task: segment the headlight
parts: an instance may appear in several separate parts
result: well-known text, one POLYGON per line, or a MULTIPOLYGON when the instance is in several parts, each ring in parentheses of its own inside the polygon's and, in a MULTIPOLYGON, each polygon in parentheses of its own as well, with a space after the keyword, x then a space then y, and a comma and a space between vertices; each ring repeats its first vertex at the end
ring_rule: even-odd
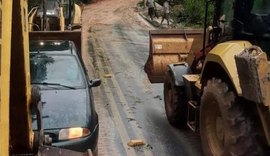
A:
POLYGON ((42 46, 44 46, 44 42, 41 41, 40 44, 42 46))
POLYGON ((64 129, 61 129, 59 132, 58 140, 67 140, 71 139, 80 138, 86 136, 90 134, 90 130, 86 128, 76 127, 72 128, 64 129))
POLYGON ((53 44, 57 46, 61 45, 61 43, 59 42, 54 42, 53 44))

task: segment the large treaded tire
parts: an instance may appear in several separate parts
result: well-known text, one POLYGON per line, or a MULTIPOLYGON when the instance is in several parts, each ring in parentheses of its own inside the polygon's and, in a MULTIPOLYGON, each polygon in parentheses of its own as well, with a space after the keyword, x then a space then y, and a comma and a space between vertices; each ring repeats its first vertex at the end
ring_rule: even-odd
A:
POLYGON ((164 99, 166 115, 168 120, 171 125, 179 128, 183 128, 186 127, 187 119, 187 104, 184 90, 185 88, 184 87, 176 86, 175 85, 171 72, 168 71, 165 76, 164 89, 164 99))
POLYGON ((236 97, 233 92, 228 89, 228 85, 220 80, 212 78, 214 79, 208 81, 203 93, 201 100, 200 125, 200 129, 202 145, 205 155, 210 156, 253 156, 257 155, 260 156, 264 155, 263 150, 262 144, 258 138, 258 123, 255 123, 255 116, 252 112, 253 105, 249 102, 243 99, 237 98, 236 97), (221 124, 218 124, 218 121, 221 121, 221 124))

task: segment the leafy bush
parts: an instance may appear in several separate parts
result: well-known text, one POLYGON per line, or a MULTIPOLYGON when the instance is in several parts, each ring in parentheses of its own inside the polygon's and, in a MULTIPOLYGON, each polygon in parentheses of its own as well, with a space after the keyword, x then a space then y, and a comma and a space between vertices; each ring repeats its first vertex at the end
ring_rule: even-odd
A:
POLYGON ((176 5, 183 4, 183 1, 185 0, 171 0, 170 3, 172 5, 176 5))
POLYGON ((184 8, 185 8, 183 14, 186 23, 188 23, 198 25, 202 25, 204 20, 205 4, 204 0, 185 0, 183 4, 184 8))
MULTIPOLYGON (((176 23, 180 23, 185 26, 189 26, 202 27, 204 24, 205 8, 206 0, 171 0, 169 1, 170 7, 170 16, 176 23)), ((208 9, 208 24, 211 20, 211 18, 214 12, 214 6, 212 5, 210 5, 208 9)), ((165 0, 154 0, 161 5, 162 5, 165 0)))
MULTIPOLYGON (((179 22, 181 22, 189 26, 202 26, 204 25, 205 7, 206 1, 204 0, 183 0, 183 2, 182 4, 184 9, 179 12, 178 16, 179 22)), ((209 23, 214 12, 214 6, 212 5, 210 5, 208 9, 208 23, 209 23)))

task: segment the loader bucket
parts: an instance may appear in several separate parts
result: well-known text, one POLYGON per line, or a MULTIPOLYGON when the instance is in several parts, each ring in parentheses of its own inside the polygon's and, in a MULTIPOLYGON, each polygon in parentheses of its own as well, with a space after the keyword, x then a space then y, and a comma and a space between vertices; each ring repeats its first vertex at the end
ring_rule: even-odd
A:
POLYGON ((149 30, 149 36, 150 40, 149 55, 148 59, 144 67, 145 72, 146 72, 151 83, 162 83, 167 69, 167 64, 182 62, 186 62, 190 52, 192 56, 194 52, 199 51, 203 46, 203 30, 193 29, 189 30, 149 30))

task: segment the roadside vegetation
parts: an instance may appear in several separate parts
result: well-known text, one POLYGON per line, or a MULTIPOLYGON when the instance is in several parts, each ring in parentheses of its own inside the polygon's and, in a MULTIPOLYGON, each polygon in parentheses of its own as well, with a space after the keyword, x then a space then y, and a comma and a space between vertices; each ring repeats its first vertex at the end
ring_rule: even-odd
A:
MULTIPOLYGON (((204 23, 205 5, 205 1, 207 0, 170 0, 170 17, 174 22, 175 25, 179 25, 187 27, 203 27, 204 23)), ((42 0, 28 0, 29 9, 33 7, 33 6, 37 6, 42 0)), ((76 3, 85 3, 85 4, 97 1, 99 0, 75 0, 76 3)), ((214 10, 213 6, 209 6, 209 18, 213 13, 215 11, 214 10)), ((155 0, 156 2, 162 6, 164 0, 155 0)), ((143 0, 139 3, 142 7, 144 1, 145 0, 143 0)), ((211 21, 210 17, 208 21, 209 24, 211 21)), ((159 14, 161 14, 161 11, 159 11, 159 14)))
MULTIPOLYGON (((170 17, 174 22, 175 25, 180 25, 186 27, 203 27, 204 23, 205 8, 205 4, 206 0, 171 0, 169 1, 170 7, 170 17)), ((214 10, 214 7, 210 5, 209 10, 209 16, 213 14, 214 10)), ((158 4, 162 6, 164 0, 155 0, 158 4)), ((143 5, 144 0, 140 1, 140 5, 143 5)), ((212 22, 211 21, 211 19, 209 18, 208 23, 212 22)))
MULTIPOLYGON (((180 24, 184 26, 191 27, 203 27, 204 23, 205 9, 206 0, 171 0, 170 4, 171 8, 171 17, 175 22, 176 24, 180 24)), ((213 13, 214 13, 214 9, 213 5, 211 5, 209 6, 208 17, 212 17, 213 13)), ((208 23, 212 22, 211 21, 211 18, 208 18, 208 23)), ((164 0, 157 0, 160 1, 162 5, 162 2, 164 0)))

